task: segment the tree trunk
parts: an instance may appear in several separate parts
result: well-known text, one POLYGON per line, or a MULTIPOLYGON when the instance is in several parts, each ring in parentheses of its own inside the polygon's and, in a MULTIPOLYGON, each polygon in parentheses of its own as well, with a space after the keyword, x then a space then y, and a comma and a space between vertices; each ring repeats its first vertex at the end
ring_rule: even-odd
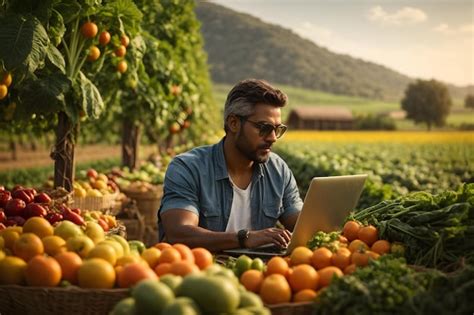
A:
POLYGON ((133 122, 125 118, 123 122, 122 139, 122 166, 127 166, 131 171, 137 167, 138 157, 138 150, 140 135, 140 127, 133 122))
POLYGON ((73 126, 70 120, 64 112, 60 112, 58 115, 58 125, 56 131, 56 140, 54 152, 52 153, 52 157, 55 161, 54 176, 54 188, 62 187, 71 192, 73 188, 75 165, 74 151, 75 149, 75 137, 76 139, 78 125, 73 126))

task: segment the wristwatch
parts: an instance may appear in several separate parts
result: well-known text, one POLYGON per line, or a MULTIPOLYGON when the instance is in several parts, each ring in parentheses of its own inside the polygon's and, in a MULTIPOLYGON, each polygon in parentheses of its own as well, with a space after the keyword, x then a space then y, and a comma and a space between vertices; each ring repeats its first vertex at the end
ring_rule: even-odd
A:
POLYGON ((243 229, 238 231, 237 236, 239 243, 239 244, 241 248, 245 248, 246 247, 245 242, 249 237, 250 233, 250 231, 246 229, 243 229))

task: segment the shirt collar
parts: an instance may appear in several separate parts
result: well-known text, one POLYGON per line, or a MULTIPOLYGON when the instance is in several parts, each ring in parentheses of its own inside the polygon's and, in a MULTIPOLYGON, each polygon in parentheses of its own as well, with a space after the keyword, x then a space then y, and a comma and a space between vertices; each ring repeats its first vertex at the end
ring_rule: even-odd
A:
MULTIPOLYGON (((215 158, 216 166, 215 180, 221 180, 229 177, 226 164, 224 153, 224 143, 225 137, 223 137, 220 142, 217 143, 214 147, 214 154, 215 158)), ((260 177, 264 176, 264 163, 258 163, 256 168, 254 168, 254 177, 260 178, 260 177)))

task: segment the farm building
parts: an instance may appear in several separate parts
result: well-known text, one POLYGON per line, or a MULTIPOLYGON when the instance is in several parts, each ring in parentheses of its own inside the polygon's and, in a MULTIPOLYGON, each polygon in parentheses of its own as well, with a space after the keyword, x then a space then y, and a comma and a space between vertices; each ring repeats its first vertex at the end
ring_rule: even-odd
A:
POLYGON ((287 122, 290 129, 306 129, 329 130, 348 130, 353 129, 354 119, 352 113, 348 108, 332 106, 331 107, 309 106, 304 107, 299 107, 293 108, 289 114, 287 122))

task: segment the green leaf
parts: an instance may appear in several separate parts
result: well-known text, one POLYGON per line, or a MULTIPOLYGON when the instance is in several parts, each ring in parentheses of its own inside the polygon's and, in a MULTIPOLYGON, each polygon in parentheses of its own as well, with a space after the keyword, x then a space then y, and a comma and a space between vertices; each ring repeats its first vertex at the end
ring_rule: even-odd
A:
POLYGON ((21 116, 17 118, 29 119, 34 114, 47 114, 56 112, 63 109, 65 100, 65 95, 69 90, 71 86, 70 80, 63 73, 53 73, 49 75, 38 79, 30 78, 26 79, 23 83, 20 91, 19 98, 21 102, 18 106, 17 111, 15 115, 21 116))
POLYGON ((82 101, 82 108, 90 118, 98 118, 103 110, 105 106, 100 93, 95 85, 81 72, 79 72, 79 83, 81 91, 82 101))
POLYGON ((62 17, 64 24, 67 24, 74 20, 80 13, 81 11, 81 5, 76 1, 61 1, 61 2, 55 5, 53 9, 57 10, 62 17))
POLYGON ((54 46, 50 44, 47 51, 47 56, 50 62, 58 68, 64 75, 65 73, 65 61, 63 56, 59 50, 54 46))
POLYGON ((60 44, 63 37, 66 31, 66 29, 63 17, 59 11, 53 9, 51 13, 51 17, 49 21, 48 33, 52 42, 54 46, 58 46, 60 44))
POLYGON ((0 18, 0 42, 0 60, 3 60, 6 69, 12 69, 20 67, 25 67, 28 71, 33 72, 43 63, 46 56, 46 51, 49 43, 49 39, 46 31, 39 21, 34 17, 30 16, 26 17, 14 16, 9 16, 4 18, 0 18))

